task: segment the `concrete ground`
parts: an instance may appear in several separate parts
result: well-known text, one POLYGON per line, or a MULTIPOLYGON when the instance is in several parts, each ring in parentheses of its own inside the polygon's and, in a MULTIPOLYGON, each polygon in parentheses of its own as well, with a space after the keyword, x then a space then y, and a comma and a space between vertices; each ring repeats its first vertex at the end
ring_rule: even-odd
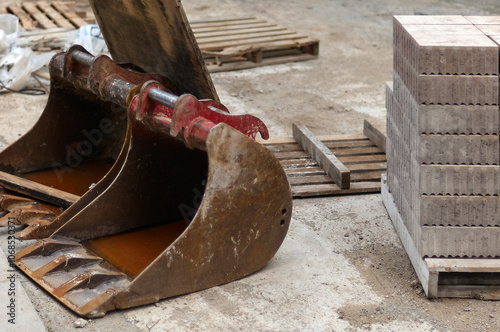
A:
MULTIPOLYGON (((428 300, 423 293, 413 269, 388 217, 379 194, 296 199, 288 235, 277 254, 264 269, 244 279, 200 292, 161 301, 157 304, 108 313, 104 318, 82 321, 20 273, 16 273, 17 287, 23 286, 32 304, 23 300, 23 311, 18 311, 17 322, 30 321, 30 331, 71 331, 83 324, 82 331, 236 331, 492 331, 500 329, 499 302, 468 299, 446 299, 428 300)), ((244 112, 258 116, 268 124, 272 137, 291 136, 291 122, 301 122, 317 134, 361 134, 363 119, 385 121, 384 82, 392 80, 392 14, 443 14, 500 15, 500 4, 494 0, 464 1, 438 0, 402 1, 396 2, 385 0, 368 1, 288 0, 248 1, 236 0, 185 0, 183 4, 190 19, 214 17, 238 17, 253 16, 271 21, 320 40, 320 56, 318 60, 211 75, 222 101, 234 113, 244 112)), ((1 94, 0 99, 0 148, 4 148, 32 125, 43 108, 47 97, 22 96, 15 94, 1 94)), ((8 324, 6 286, 0 284, 0 330, 11 331, 13 326, 8 324)), ((7 251, 7 229, 0 232, 2 250, 7 251)))

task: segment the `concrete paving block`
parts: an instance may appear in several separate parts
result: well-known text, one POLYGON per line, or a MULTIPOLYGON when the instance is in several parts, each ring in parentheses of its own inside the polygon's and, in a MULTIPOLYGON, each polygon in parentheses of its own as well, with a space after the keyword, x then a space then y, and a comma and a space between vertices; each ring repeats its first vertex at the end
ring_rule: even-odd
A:
POLYGON ((499 53, 498 45, 485 35, 462 35, 458 37, 447 35, 437 35, 430 40, 429 35, 414 35, 416 46, 414 44, 416 56, 413 67, 419 74, 435 74, 452 75, 456 74, 469 75, 498 75, 499 53))
POLYGON ((488 36, 489 38, 497 44, 500 45, 500 34, 492 34, 488 36))
POLYGON ((399 24, 404 25, 413 25, 417 24, 422 25, 471 25, 470 17, 465 17, 461 15, 395 15, 393 20, 399 24))
POLYGON ((489 24, 496 25, 500 25, 500 16, 464 16, 464 18, 468 20, 470 22, 475 25, 484 25, 489 24))
MULTIPOLYGON (((398 182, 400 187, 400 194, 408 203, 411 210, 418 214, 420 208, 419 195, 419 190, 417 185, 419 182, 419 164, 416 160, 416 154, 410 150, 406 142, 402 139, 402 135, 398 129, 396 129, 392 120, 388 118, 388 125, 387 130, 388 134, 387 139, 389 148, 387 156, 388 164, 388 180, 389 186, 392 186, 393 178, 398 178, 398 182)), ((401 199, 398 195, 395 195, 398 207, 401 199)))
POLYGON ((420 135, 419 144, 419 162, 423 164, 448 164, 485 165, 499 165, 499 159, 500 143, 498 135, 420 135))
POLYGON ((458 105, 462 104, 469 105, 498 105, 498 76, 462 75, 419 75, 417 89, 411 92, 418 104, 445 104, 458 105))
POLYGON ((500 35, 500 24, 498 21, 497 24, 484 24, 476 25, 477 29, 478 29, 484 34, 487 36, 494 35, 500 35))
MULTIPOLYGON (((405 25, 394 27, 394 52, 400 54, 418 74, 470 74, 491 75, 498 74, 499 57, 498 52, 498 45, 489 38, 479 29, 473 25, 405 25)), ((395 64, 397 68, 399 59, 395 64)))
POLYGON ((418 108, 418 121, 419 119, 418 129, 419 133, 430 134, 499 134, 499 110, 498 106, 482 105, 420 105, 418 108))
POLYGON ((415 101, 417 105, 423 104, 480 105, 498 105, 498 75, 419 75, 408 66, 404 66, 401 70, 393 72, 394 95, 399 102, 403 101, 406 97, 402 96, 401 93, 408 90, 415 101))
POLYGON ((418 115, 419 105, 417 104, 410 91, 404 83, 401 78, 397 73, 394 73, 394 89, 395 89, 393 93, 396 105, 401 109, 401 113, 409 119, 411 125, 418 129, 418 115))
POLYGON ((423 195, 421 198, 421 209, 420 222, 422 226, 500 226, 500 196, 462 196, 440 195, 423 195))
POLYGON ((431 257, 466 257, 470 258, 477 257, 496 257, 500 256, 500 227, 457 227, 453 226, 449 227, 437 226, 422 226, 422 254, 431 257))
MULTIPOLYGON (((400 87, 396 84, 398 81, 394 75, 398 75, 402 84, 410 91, 415 91, 418 86, 418 74, 408 59, 402 53, 395 49, 394 54, 394 74, 393 80, 395 84, 394 89, 395 93, 398 89, 400 87)), ((405 101, 398 97, 396 98, 401 102, 405 101)))
POLYGON ((392 81, 388 81, 385 85, 386 86, 385 93, 386 93, 385 98, 385 106, 388 111, 390 106, 391 108, 393 104, 393 83, 392 81))
MULTIPOLYGON (((394 159, 393 146, 391 141, 388 137, 386 140, 386 144, 387 154, 386 153, 387 159, 387 171, 386 169, 387 174, 389 174, 393 175, 396 171, 394 168, 394 159)), ((393 177, 391 175, 390 179, 387 176, 387 184, 390 190, 392 191, 392 182, 391 182, 393 177)))
POLYGON ((417 160, 417 151, 411 148, 408 142, 404 140, 402 131, 397 127, 391 119, 388 119, 389 123, 387 134, 393 143, 393 153, 397 154, 397 158, 402 161, 403 164, 406 168, 406 164, 409 164, 412 159, 417 160))
MULTIPOLYGON (((410 118, 410 122, 415 126, 418 124, 416 110, 417 112, 419 106, 416 101, 411 92, 410 89, 401 76, 398 72, 393 72, 393 92, 394 98, 403 112, 410 118)), ((416 86, 416 84, 413 85, 416 86)))
POLYGON ((421 247, 421 241, 422 227, 419 222, 418 218, 414 212, 410 207, 405 197, 400 195, 400 197, 396 198, 397 193, 400 193, 404 190, 400 188, 400 185, 397 177, 394 177, 393 182, 396 188, 390 190, 392 195, 394 199, 394 203, 397 208, 405 226, 407 228, 408 232, 412 238, 416 240, 415 243, 418 249, 421 247), (396 189, 399 188, 399 190, 396 189))
POLYGON ((444 195, 500 195, 500 166, 494 165, 420 165, 420 182, 419 184, 420 194, 435 195, 441 194, 444 195))
POLYGON ((395 90, 390 92, 393 96, 395 107, 401 107, 403 113, 408 112, 412 125, 414 125, 419 134, 496 134, 500 133, 499 124, 500 119, 498 106, 488 105, 418 105, 407 88, 403 83, 399 75, 394 72, 394 84, 395 90), (399 100, 403 100, 402 105, 399 105, 399 100))

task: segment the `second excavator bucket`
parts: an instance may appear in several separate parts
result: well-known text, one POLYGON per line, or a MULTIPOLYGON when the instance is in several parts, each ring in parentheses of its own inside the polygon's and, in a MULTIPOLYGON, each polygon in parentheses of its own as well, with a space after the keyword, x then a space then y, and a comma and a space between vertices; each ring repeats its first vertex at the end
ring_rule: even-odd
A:
POLYGON ((286 235, 292 211, 292 198, 288 181, 281 165, 271 152, 253 139, 258 133, 267 138, 267 129, 259 119, 249 115, 230 115, 222 105, 214 101, 200 100, 189 94, 175 95, 167 80, 151 80, 150 75, 134 73, 122 68, 105 56, 93 57, 78 46, 53 58, 50 71, 62 81, 72 82, 74 97, 88 94, 105 103, 116 105, 118 110, 126 108, 124 115, 128 123, 121 152, 104 178, 53 222, 60 226, 51 236, 26 247, 16 254, 15 264, 36 282, 79 315, 86 317, 100 317, 110 310, 136 306, 226 283, 246 276, 264 267, 277 251, 286 235))

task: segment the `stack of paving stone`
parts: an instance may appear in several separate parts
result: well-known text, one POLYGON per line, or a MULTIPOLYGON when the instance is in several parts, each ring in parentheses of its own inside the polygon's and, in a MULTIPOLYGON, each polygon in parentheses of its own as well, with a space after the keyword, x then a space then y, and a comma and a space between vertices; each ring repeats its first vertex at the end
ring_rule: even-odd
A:
POLYGON ((500 257, 500 213, 499 74, 500 17, 434 16, 395 16, 394 21, 394 81, 386 86, 387 126, 387 185, 406 228, 421 257, 500 257))

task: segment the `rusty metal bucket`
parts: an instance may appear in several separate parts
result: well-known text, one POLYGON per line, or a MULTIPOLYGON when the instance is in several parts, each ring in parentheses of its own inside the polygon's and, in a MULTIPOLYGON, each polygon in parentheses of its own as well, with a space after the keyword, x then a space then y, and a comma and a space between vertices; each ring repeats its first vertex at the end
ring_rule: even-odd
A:
MULTIPOLYGON (((201 101, 188 94, 177 96, 172 92, 175 88, 165 79, 131 72, 118 66, 105 56, 94 58, 77 46, 56 56, 51 64, 54 85, 67 90, 68 100, 80 97, 84 106, 92 99, 92 107, 102 104, 106 118, 125 118, 127 126, 116 125, 117 130, 125 130, 121 152, 108 172, 100 181, 54 221, 59 227, 52 235, 21 250, 16 255, 15 264, 40 285, 72 310, 84 317, 100 317, 110 310, 136 306, 230 282, 259 270, 274 256, 286 235, 292 211, 292 197, 288 182, 281 165, 271 152, 252 139, 259 133, 267 138, 267 130, 261 121, 249 115, 233 116, 221 105, 213 101, 201 101)), ((45 163, 52 168, 52 160, 64 160, 69 154, 55 152, 45 163)), ((109 158, 113 150, 109 148, 91 156, 109 158)), ((72 141, 79 142, 82 136, 75 136, 72 141)), ((82 106, 81 113, 90 109, 82 106)))

